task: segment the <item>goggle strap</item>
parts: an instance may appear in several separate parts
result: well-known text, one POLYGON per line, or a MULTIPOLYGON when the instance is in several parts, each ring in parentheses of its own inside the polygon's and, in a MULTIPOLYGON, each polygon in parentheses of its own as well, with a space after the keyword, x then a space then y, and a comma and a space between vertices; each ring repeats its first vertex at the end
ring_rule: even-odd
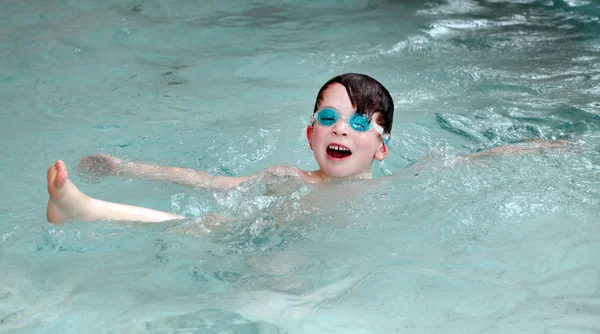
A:
POLYGON ((385 145, 389 147, 389 135, 385 133, 384 134, 384 129, 378 124, 372 120, 371 125, 381 137, 383 140, 385 144, 385 145))

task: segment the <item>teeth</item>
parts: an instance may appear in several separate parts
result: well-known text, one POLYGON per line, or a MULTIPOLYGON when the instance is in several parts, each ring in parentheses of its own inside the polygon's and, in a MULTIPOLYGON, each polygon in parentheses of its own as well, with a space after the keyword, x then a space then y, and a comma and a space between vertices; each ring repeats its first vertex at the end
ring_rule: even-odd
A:
POLYGON ((349 151, 349 149, 335 145, 329 145, 329 147, 328 148, 333 150, 342 151, 349 151))

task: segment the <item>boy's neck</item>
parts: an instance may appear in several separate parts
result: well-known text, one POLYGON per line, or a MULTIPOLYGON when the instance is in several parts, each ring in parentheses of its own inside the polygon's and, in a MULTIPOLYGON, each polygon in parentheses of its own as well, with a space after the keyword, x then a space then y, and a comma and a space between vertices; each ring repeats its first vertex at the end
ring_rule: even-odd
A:
POLYGON ((371 171, 350 176, 346 177, 336 177, 330 176, 325 173, 321 169, 310 172, 305 172, 305 177, 303 177, 306 182, 313 183, 326 183, 340 181, 352 181, 363 180, 372 178, 372 173, 371 171))

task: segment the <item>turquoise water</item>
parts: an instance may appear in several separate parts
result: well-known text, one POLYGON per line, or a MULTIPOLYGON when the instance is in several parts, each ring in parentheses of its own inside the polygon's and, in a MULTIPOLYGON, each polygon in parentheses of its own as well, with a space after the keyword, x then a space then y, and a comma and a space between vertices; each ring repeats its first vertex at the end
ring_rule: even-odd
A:
POLYGON ((591 333, 600 331, 600 9, 597 1, 495 1, 374 1, 266 2, 124 1, 4 1, 0 7, 0 98, 2 105, 0 174, 4 190, 0 197, 0 333, 150 332, 207 333, 591 333), (292 179, 254 181, 223 193, 203 192, 174 185, 119 177, 98 178, 76 171, 79 158, 99 151, 129 160, 196 168, 220 175, 246 175, 265 167, 286 162, 305 169, 317 168, 303 134, 318 90, 327 79, 344 72, 367 73, 388 87, 397 105, 391 153, 382 169, 375 165, 375 181, 311 187, 292 179), (46 222, 46 168, 58 158, 69 165, 70 177, 86 194, 103 199, 181 213, 195 218, 214 212, 232 217, 220 231, 206 235, 201 220, 151 225, 106 222, 51 225, 46 222), (570 140, 572 148, 464 162, 459 156, 486 148, 538 138, 570 140))

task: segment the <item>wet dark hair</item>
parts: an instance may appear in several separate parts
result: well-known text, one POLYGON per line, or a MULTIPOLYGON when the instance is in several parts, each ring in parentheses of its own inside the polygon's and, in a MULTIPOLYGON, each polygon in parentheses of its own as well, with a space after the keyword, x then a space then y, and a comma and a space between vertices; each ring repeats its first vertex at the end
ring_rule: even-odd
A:
POLYGON ((357 113, 362 114, 366 114, 370 121, 375 113, 380 112, 379 120, 378 124, 382 126, 385 133, 391 134, 393 119, 394 105, 393 100, 388 90, 378 81, 366 75, 354 73, 347 73, 335 77, 326 82, 318 92, 313 113, 319 110, 319 105, 323 99, 323 94, 326 89, 334 83, 338 83, 345 87, 351 102, 357 113))

